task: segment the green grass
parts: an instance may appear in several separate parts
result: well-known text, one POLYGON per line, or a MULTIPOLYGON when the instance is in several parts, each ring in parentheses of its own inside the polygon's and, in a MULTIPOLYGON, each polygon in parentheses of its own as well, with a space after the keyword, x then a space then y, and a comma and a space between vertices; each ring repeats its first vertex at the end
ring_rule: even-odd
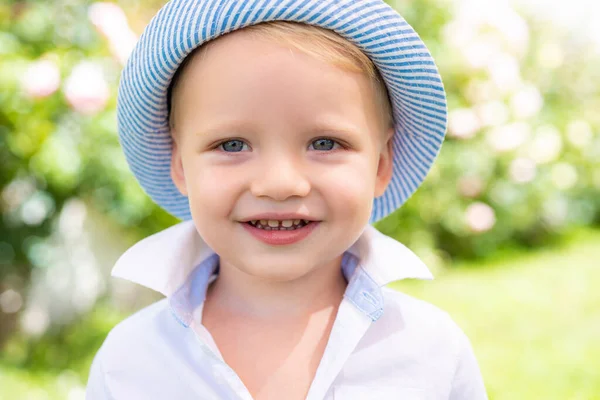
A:
POLYGON ((75 372, 71 371, 65 371, 59 374, 45 373, 36 373, 34 374, 14 368, 0 365, 0 399, 13 400, 63 400, 67 399, 72 400, 84 400, 85 396, 85 383, 80 380, 75 372))
MULTIPOLYGON (((481 263, 465 263, 437 272, 435 281, 404 281, 393 284, 394 288, 430 302, 449 312, 469 337, 478 359, 490 398, 494 400, 600 400, 600 232, 584 231, 573 235, 565 246, 539 251, 499 256, 494 260, 481 263)), ((81 354, 81 360, 70 368, 77 371, 49 372, 25 370, 6 363, 0 363, 0 399, 83 399, 83 388, 89 362, 97 349, 90 348, 118 319, 110 309, 98 307, 93 315, 72 330, 80 334, 66 336, 81 337, 82 331, 89 340, 79 340, 73 345, 78 353, 89 348, 89 353, 81 354)))
POLYGON ((518 255, 508 259, 498 259, 485 265, 462 264, 437 276, 434 282, 409 281, 394 283, 392 287, 432 303, 449 312, 470 338, 482 372, 490 398, 496 400, 537 399, 552 400, 596 400, 600 398, 600 232, 582 232, 573 236, 564 247, 518 255))

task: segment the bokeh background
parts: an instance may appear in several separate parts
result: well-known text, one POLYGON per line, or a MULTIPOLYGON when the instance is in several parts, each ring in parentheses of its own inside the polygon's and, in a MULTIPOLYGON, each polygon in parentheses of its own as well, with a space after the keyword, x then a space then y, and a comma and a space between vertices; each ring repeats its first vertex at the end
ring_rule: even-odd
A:
MULTIPOLYGON (((398 0, 389 2, 416 28, 436 58, 448 92, 450 117, 447 142, 425 183, 403 208, 376 226, 401 241, 420 255, 437 277, 434 282, 398 282, 393 287, 433 303, 449 312, 471 338, 491 399, 600 399, 600 132, 600 7, 596 1, 510 0, 398 0)), ((121 153, 116 132, 115 104, 120 71, 139 35, 163 2, 156 0, 123 0, 110 3, 84 0, 23 1, 3 0, 0 6, 0 399, 82 399, 92 358, 110 329, 123 318, 159 298, 156 294, 108 276, 115 261, 131 244, 178 221, 155 206, 138 186, 121 153)))

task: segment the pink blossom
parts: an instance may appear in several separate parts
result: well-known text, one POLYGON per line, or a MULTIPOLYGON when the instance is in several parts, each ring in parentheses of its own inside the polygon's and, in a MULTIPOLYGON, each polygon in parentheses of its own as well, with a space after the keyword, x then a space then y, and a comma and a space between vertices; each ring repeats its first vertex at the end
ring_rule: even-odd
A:
POLYGON ((509 169, 511 180, 517 183, 526 183, 532 181, 535 177, 537 171, 536 164, 533 160, 526 158, 517 158, 511 162, 509 169))
POLYGON ((498 100, 494 100, 478 105, 476 108, 477 113, 481 121, 484 126, 498 126, 504 124, 508 121, 509 115, 509 111, 507 106, 502 101, 498 100))
POLYGON ((488 132, 486 138, 491 147, 497 152, 500 153, 515 150, 525 143, 531 134, 531 127, 526 122, 517 122, 511 124, 495 127, 488 132))
POLYGON ((501 53, 489 59, 487 67, 490 77, 500 91, 506 94, 517 90, 522 84, 521 72, 518 60, 510 54, 501 54, 501 53))
POLYGON ((123 65, 125 64, 138 39, 137 35, 130 29, 126 16, 122 9, 116 4, 105 2, 98 2, 91 5, 88 12, 89 19, 96 28, 108 41, 111 52, 116 59, 123 65))
POLYGON ((109 46, 111 53, 115 59, 117 59, 121 65, 125 65, 138 39, 134 32, 129 30, 130 31, 124 31, 122 36, 117 40, 110 40, 109 46))
POLYGON ((92 115, 100 111, 105 107, 110 95, 109 88, 100 66, 94 63, 87 61, 83 61, 75 66, 67 80, 64 89, 65 97, 74 110, 83 114, 92 115))
POLYGON ((577 184, 578 178, 578 173, 576 168, 572 165, 566 162, 562 162, 553 166, 551 172, 551 179, 555 187, 562 190, 568 190, 572 188, 577 184))
POLYGON ((482 179, 476 176, 464 176, 459 179, 458 184, 458 190, 461 195, 465 197, 472 198, 476 197, 482 193, 484 185, 482 179))
POLYGON ((18 312, 21 308, 23 304, 23 299, 19 292, 9 289, 0 294, 0 310, 5 313, 9 314, 18 312))
POLYGON ((54 93, 60 87, 60 72, 58 66, 53 60, 47 59, 42 59, 32 63, 26 71, 22 79, 23 88, 28 97, 35 99, 44 98, 54 93))
POLYGON ((487 204, 481 202, 477 202, 470 205, 465 212, 465 221, 472 232, 481 233, 490 230, 496 223, 495 211, 487 204))
POLYGON ((526 85, 512 96, 511 101, 511 105, 514 115, 518 118, 531 118, 537 115, 543 107, 544 100, 540 92, 536 86, 529 84, 531 85, 526 85))
POLYGON ((105 2, 96 2, 91 5, 88 10, 88 17, 93 24, 98 30, 101 33, 107 37, 113 37, 122 31, 128 24, 125 13, 123 11, 119 6, 113 3, 105 2))
POLYGON ((468 139, 474 137, 477 132, 481 127, 479 119, 474 111, 468 108, 463 108, 452 111, 449 115, 449 136, 460 139, 468 139))
POLYGON ((560 131, 555 127, 551 125, 546 125, 537 129, 535 135, 532 140, 527 149, 529 158, 533 159, 538 164, 543 164, 551 162, 557 159, 561 154, 563 147, 563 140, 560 131))
POLYGON ((574 120, 568 124, 567 129, 567 138, 572 145, 578 148, 582 149, 589 145, 594 135, 592 129, 588 121, 582 120, 574 120))

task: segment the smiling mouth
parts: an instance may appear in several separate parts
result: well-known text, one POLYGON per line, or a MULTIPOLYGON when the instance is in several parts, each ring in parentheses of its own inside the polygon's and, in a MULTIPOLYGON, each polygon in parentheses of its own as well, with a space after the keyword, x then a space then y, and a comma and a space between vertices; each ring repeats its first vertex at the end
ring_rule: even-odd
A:
POLYGON ((248 224, 256 228, 269 231, 269 230, 273 230, 286 231, 295 230, 306 226, 314 221, 298 219, 296 220, 254 220, 246 222, 248 224))

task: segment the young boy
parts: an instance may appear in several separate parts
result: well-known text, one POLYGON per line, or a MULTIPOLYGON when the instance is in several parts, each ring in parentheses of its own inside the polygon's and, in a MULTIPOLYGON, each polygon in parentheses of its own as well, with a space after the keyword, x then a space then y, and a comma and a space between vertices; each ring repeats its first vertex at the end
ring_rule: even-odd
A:
POLYGON ((133 245, 118 261, 112 273, 163 293, 167 297, 128 318, 112 330, 92 364, 87 393, 87 399, 435 399, 486 400, 484 385, 469 340, 446 313, 433 306, 383 286, 403 278, 433 279, 428 270, 410 250, 368 225, 400 207, 424 179, 439 150, 445 133, 446 111, 444 90, 431 56, 412 28, 382 0, 171 0, 149 24, 125 67, 120 85, 118 111, 120 140, 133 172, 154 201, 185 221, 133 245))

